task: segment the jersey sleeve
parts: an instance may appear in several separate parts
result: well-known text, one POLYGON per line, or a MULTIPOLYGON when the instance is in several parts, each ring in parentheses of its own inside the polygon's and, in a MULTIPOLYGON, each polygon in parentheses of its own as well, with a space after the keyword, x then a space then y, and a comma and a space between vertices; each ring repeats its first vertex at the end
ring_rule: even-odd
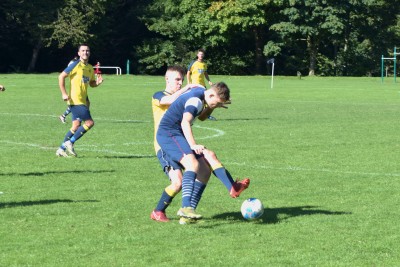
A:
POLYGON ((186 101, 185 106, 184 112, 188 112, 190 113, 195 117, 200 113, 203 108, 203 103, 199 98, 195 97, 191 97, 186 101))
POLYGON ((191 69, 195 61, 193 61, 188 65, 187 70, 187 71, 191 71, 191 69))
POLYGON ((161 99, 166 95, 161 91, 154 93, 153 97, 153 101, 157 102, 157 103, 159 106, 161 99))
POLYGON ((70 74, 73 69, 77 66, 77 63, 78 65, 80 61, 78 60, 71 62, 64 71, 65 73, 70 74))

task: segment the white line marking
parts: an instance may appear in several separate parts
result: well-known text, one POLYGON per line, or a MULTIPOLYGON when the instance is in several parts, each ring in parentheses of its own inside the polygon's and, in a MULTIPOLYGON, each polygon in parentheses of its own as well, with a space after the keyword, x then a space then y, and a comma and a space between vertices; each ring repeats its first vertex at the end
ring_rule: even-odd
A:
MULTIPOLYGON (((58 115, 49 115, 37 114, 19 113, 0 113, 0 115, 17 116, 25 116, 44 117, 48 117, 57 118, 60 116, 58 115)), ((114 119, 110 119, 98 117, 96 117, 95 120, 107 121, 120 122, 135 122, 148 123, 151 121, 137 120, 128 120, 114 119)))
MULTIPOLYGON (((275 170, 292 171, 296 172, 300 171, 305 172, 322 172, 344 174, 366 175, 373 176, 379 176, 400 177, 400 173, 390 173, 368 172, 344 171, 336 170, 324 169, 317 169, 297 167, 295 166, 277 167, 262 165, 256 165, 244 163, 230 162, 225 162, 224 165, 231 165, 244 166, 249 168, 266 169, 275 170)), ((149 157, 153 158, 155 156, 152 154, 143 155, 141 154, 134 154, 105 149, 90 149, 80 148, 81 151, 97 152, 118 155, 137 157, 149 157)), ((1 143, 16 145, 37 148, 45 150, 52 150, 56 151, 57 147, 47 147, 36 144, 30 143, 17 142, 5 140, 0 140, 0 144, 1 143)))
POLYGON ((200 129, 204 129, 212 131, 215 131, 216 133, 216 134, 208 136, 202 137, 195 138, 198 140, 201 140, 213 138, 222 136, 226 133, 224 131, 213 128, 198 126, 200 125, 194 125, 193 127, 199 128, 200 129))
MULTIPOLYGON (((83 148, 80 147, 79 150, 82 151, 86 151, 104 153, 120 155, 128 156, 141 157, 154 157, 154 155, 152 154, 146 154, 148 155, 140 154, 135 154, 123 152, 116 151, 107 149, 103 149, 83 148)), ((0 143, 2 143, 14 145, 29 147, 37 148, 45 150, 52 150, 56 151, 58 147, 50 147, 42 146, 37 144, 29 143, 17 142, 5 140, 0 140, 0 143)))
POLYGON ((305 168, 292 166, 282 167, 277 167, 261 165, 256 165, 244 163, 231 162, 227 162, 223 164, 225 165, 229 165, 229 164, 248 167, 250 168, 267 169, 275 170, 292 171, 316 172, 338 173, 341 174, 351 174, 362 175, 379 176, 400 177, 400 173, 387 173, 367 172, 345 171, 336 170, 324 169, 326 168, 320 169, 305 168))

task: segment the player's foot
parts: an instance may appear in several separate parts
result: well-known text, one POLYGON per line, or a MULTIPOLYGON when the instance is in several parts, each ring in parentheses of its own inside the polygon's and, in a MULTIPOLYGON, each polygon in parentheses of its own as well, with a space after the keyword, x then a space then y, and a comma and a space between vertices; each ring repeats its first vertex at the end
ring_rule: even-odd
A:
POLYGON ((75 157, 77 157, 77 155, 75 151, 74 152, 74 148, 73 145, 71 141, 67 141, 64 143, 64 147, 65 146, 68 153, 75 157))
POLYGON ((197 213, 196 213, 195 209, 191 207, 184 207, 179 209, 177 215, 181 217, 189 218, 194 219, 201 219, 202 217, 203 216, 197 213))
POLYGON ((247 189, 250 183, 250 179, 249 178, 245 178, 242 180, 236 180, 236 182, 234 182, 230 191, 230 195, 232 198, 236 198, 239 197, 242 192, 246 189, 247 189))
POLYGON ((216 121, 217 119, 216 118, 212 116, 208 116, 208 119, 211 120, 216 121))
POLYGON ((184 225, 191 224, 195 224, 199 221, 198 220, 190 218, 181 217, 179 221, 179 224, 184 225))
POLYGON ((61 157, 69 157, 67 153, 61 148, 58 148, 56 152, 56 156, 61 157))
POLYGON ((60 115, 59 118, 60 121, 65 124, 66 122, 66 117, 64 115, 60 115))
POLYGON ((154 210, 153 210, 150 217, 151 217, 151 219, 156 221, 163 222, 169 222, 169 220, 165 213, 165 212, 154 210))

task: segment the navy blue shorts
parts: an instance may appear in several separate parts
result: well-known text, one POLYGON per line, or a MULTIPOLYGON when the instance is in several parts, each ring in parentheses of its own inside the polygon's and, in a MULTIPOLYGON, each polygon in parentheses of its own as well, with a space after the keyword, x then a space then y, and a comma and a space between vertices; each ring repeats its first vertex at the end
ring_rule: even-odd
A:
POLYGON ((171 168, 175 170, 182 170, 183 168, 184 167, 180 164, 177 164, 176 162, 169 160, 168 156, 164 153, 162 149, 159 149, 157 152, 157 157, 164 173, 168 176, 169 176, 169 171, 171 168))
POLYGON ((170 160, 171 164, 174 162, 174 164, 179 164, 183 157, 188 154, 195 154, 191 149, 186 139, 183 134, 180 130, 164 130, 161 128, 159 128, 157 134, 157 141, 160 146, 162 150, 167 156, 168 160, 170 160))
POLYGON ((92 120, 92 118, 89 110, 87 106, 85 105, 71 105, 72 120, 79 120, 81 121, 92 120))

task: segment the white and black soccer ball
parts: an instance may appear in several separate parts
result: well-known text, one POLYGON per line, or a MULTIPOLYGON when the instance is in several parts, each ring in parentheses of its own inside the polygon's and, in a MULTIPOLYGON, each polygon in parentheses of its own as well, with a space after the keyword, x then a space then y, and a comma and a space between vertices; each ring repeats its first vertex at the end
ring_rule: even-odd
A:
POLYGON ((4 86, 0 84, 0 91, 5 91, 5 87, 4 86))
POLYGON ((244 201, 241 206, 241 212, 244 219, 248 220, 252 220, 260 218, 263 215, 264 211, 264 207, 262 203, 259 199, 255 198, 249 198, 244 201))

